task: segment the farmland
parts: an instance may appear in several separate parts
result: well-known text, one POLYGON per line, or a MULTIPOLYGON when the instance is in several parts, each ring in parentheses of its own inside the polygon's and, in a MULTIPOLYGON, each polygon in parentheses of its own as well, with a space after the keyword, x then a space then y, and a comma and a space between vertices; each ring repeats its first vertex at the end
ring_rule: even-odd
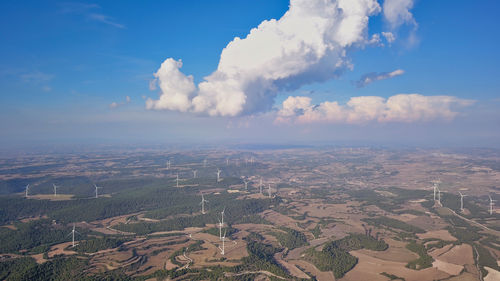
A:
POLYGON ((56 279, 71 275, 73 280, 101 280, 106 277, 121 280, 435 280, 492 280, 500 271, 500 214, 496 209, 489 215, 488 195, 500 200, 497 186, 500 176, 498 151, 459 153, 455 151, 415 150, 390 150, 359 148, 293 149, 251 151, 232 150, 216 151, 154 151, 126 153, 97 153, 89 155, 36 155, 2 159, 0 197, 0 279, 25 280, 39 276, 56 279), (432 183, 440 180, 441 203, 433 198, 432 183), (458 192, 467 193, 464 210, 460 210, 458 192), (207 201, 204 212, 200 209, 201 193, 207 201), (60 195, 52 194, 52 184, 58 184, 60 195), (74 225, 76 231, 74 248, 70 233, 74 225), (217 168, 222 171, 220 181, 216 177, 217 168), (96 198, 94 184, 101 188, 96 198), (24 188, 28 183, 30 187, 27 197, 24 188))

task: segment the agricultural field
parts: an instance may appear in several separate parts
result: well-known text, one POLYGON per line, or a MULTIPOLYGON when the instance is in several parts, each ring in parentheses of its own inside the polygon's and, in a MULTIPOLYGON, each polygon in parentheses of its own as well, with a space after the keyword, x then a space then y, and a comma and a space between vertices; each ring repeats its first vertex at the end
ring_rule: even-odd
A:
POLYGON ((390 150, 366 148, 286 148, 267 150, 219 150, 177 151, 164 150, 118 151, 63 155, 30 155, 0 159, 0 280, 205 280, 497 280, 500 273, 500 211, 495 206, 489 207, 489 196, 494 200, 500 200, 500 152, 473 149, 465 152, 450 150, 390 150), (461 208, 459 191, 467 195, 461 208), (439 198, 434 197, 434 185, 439 187, 439 198), (53 194, 53 184, 58 185, 58 195, 53 194))

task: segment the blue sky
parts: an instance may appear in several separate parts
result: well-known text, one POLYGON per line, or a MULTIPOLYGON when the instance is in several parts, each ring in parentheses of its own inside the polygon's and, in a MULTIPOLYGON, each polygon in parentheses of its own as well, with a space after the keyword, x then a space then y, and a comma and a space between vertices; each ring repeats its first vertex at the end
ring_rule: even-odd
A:
POLYGON ((243 38, 264 20, 280 18, 289 8, 289 1, 279 0, 227 1, 102 1, 80 2, 54 1, 7 1, 0 2, 0 97, 2 144, 114 142, 121 143, 199 142, 212 141, 245 142, 314 142, 407 143, 413 145, 494 145, 500 141, 500 84, 498 79, 500 60, 498 52, 500 34, 499 5, 497 1, 415 1, 411 10, 416 25, 408 23, 391 30, 381 11, 369 18, 367 37, 389 30, 397 36, 395 42, 345 49, 353 69, 343 69, 340 76, 314 82, 292 90, 276 90, 272 109, 239 112, 234 116, 219 114, 208 116, 204 112, 146 109, 145 97, 157 100, 161 89, 150 90, 150 82, 166 58, 183 59, 182 73, 193 75, 195 86, 216 70, 222 51, 234 37, 243 38), (476 102, 456 110, 458 115, 450 120, 428 120, 412 122, 357 122, 322 120, 318 122, 276 124, 274 115, 280 114, 281 103, 291 96, 308 96, 315 105, 298 111, 311 110, 325 101, 337 101, 343 105, 353 97, 372 96, 387 98, 399 94, 414 94, 426 96, 448 96, 476 102), (398 69, 405 70, 403 75, 370 83, 358 88, 354 83, 367 73, 388 73, 398 69))

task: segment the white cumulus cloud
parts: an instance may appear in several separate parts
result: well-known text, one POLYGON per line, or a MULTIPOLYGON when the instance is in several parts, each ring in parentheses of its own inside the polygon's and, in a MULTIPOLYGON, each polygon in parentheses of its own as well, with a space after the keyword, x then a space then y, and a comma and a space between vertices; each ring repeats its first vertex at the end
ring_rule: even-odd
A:
POLYGON ((394 42, 396 40, 396 36, 391 32, 381 32, 381 33, 387 41, 390 44, 394 42))
POLYGON ((371 122, 424 122, 434 120, 453 120, 458 114, 455 109, 472 105, 475 101, 462 99, 451 96, 425 96, 418 94, 397 94, 386 99, 381 97, 373 96, 368 96, 352 97, 345 105, 341 105, 337 102, 326 101, 316 105, 312 104, 311 98, 307 97, 288 97, 282 104, 282 109, 278 112, 277 123, 314 123, 318 122, 329 123, 344 123, 357 124, 371 122))
POLYGON ((392 78, 398 76, 402 75, 405 73, 403 69, 398 69, 391 72, 375 73, 369 73, 364 75, 357 81, 356 82, 357 87, 361 88, 375 81, 383 80, 392 78))
POLYGON ((384 17, 388 22, 393 30, 404 24, 410 24, 416 26, 417 24, 414 18, 412 13, 409 11, 413 8, 414 0, 385 0, 383 4, 383 13, 384 17))
POLYGON ((271 110, 277 92, 296 89, 304 84, 323 81, 337 77, 344 71, 352 67, 347 54, 348 50, 362 47, 380 40, 378 35, 369 37, 367 28, 369 17, 380 12, 381 8, 376 0, 291 0, 289 10, 279 19, 266 20, 250 31, 245 38, 235 38, 223 49, 217 69, 196 86, 192 76, 184 75, 180 70, 182 62, 169 57, 155 74, 155 80, 159 86, 161 93, 158 99, 147 99, 146 104, 147 109, 170 110, 207 114, 211 116, 234 116, 271 110))

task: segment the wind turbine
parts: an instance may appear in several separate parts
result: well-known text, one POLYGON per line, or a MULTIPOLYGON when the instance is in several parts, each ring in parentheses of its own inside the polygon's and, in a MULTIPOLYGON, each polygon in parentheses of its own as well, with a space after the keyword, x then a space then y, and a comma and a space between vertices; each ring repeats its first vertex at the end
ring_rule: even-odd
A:
POLYGON ((178 189, 179 185, 179 176, 177 172, 176 177, 176 186, 178 189))
POLYGON ((72 235, 72 247, 75 247, 75 233, 81 234, 77 231, 76 232, 75 225, 73 222, 73 227, 72 231, 68 234, 69 235, 67 236, 72 235))
POLYGON ((248 186, 249 180, 248 182, 245 178, 243 181, 245 186, 245 190, 248 191, 248 186))
POLYGON ((54 184, 53 183, 54 195, 55 196, 57 196, 57 190, 58 186, 54 184))
POLYGON ((271 186, 272 185, 268 184, 268 195, 270 199, 272 195, 271 192, 271 186))
POLYGON ((434 201, 436 201, 436 195, 438 188, 438 186, 436 182, 434 182, 433 189, 434 197, 434 201))
POLYGON ((221 233, 222 229, 222 224, 220 219, 218 219, 219 223, 218 222, 219 234, 219 240, 222 240, 222 231, 221 233))
POLYGON ((220 180, 221 169, 220 171, 220 169, 217 169, 217 182, 221 181, 220 180))
POLYGON ((229 166, 229 158, 226 158, 226 166, 229 166))
POLYGON ((167 170, 169 170, 171 166, 171 162, 169 159, 167 162, 167 170))
POLYGON ((197 170, 193 170, 193 178, 196 178, 197 170))
POLYGON ((227 230, 225 230, 224 234, 221 238, 222 242, 222 248, 219 247, 220 251, 221 249, 221 253, 224 257, 225 253, 225 241, 227 230))
POLYGON ((29 187, 29 183, 25 188, 25 197, 27 198, 28 197, 29 187))
POLYGON ((201 197, 202 197, 200 204, 202 207, 202 214, 205 214, 205 202, 209 202, 209 201, 204 199, 204 195, 205 194, 201 193, 201 197))
POLYGON ((221 224, 223 227, 224 223, 224 219, 225 208, 225 206, 223 210, 221 213, 221 224))
POLYGON ((207 159, 204 159, 203 164, 204 167, 206 167, 207 163, 207 159))
POLYGON ((494 202, 497 200, 492 200, 491 196, 489 194, 488 196, 490 201, 489 206, 489 212, 491 216, 493 213, 493 208, 494 202))
POLYGON ((95 198, 98 198, 98 189, 103 187, 100 187, 95 184, 94 183, 95 191, 95 198))
POLYGON ((460 208, 462 213, 464 211, 463 204, 463 198, 468 195, 464 195, 460 192, 459 191, 460 197, 460 208))

